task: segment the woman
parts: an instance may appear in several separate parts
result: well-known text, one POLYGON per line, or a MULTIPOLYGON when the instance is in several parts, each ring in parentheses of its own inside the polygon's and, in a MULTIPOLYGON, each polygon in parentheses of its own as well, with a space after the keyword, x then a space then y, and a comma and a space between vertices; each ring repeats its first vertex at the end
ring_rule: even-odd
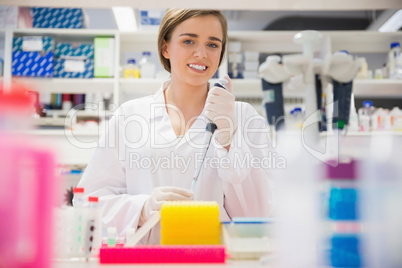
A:
MULTIPOLYGON (((233 217, 248 216, 255 217, 268 216, 271 208, 271 195, 269 176, 266 169, 255 163, 267 157, 269 140, 264 121, 249 104, 236 102, 233 95, 230 79, 226 76, 227 83, 226 90, 219 87, 210 87, 208 82, 217 70, 223 58, 227 41, 227 22, 221 11, 172 9, 165 14, 160 26, 158 38, 159 57, 164 68, 171 73, 171 79, 163 83, 161 88, 155 95, 125 102, 110 120, 107 132, 101 137, 99 145, 78 186, 84 187, 87 195, 99 196, 103 225, 117 227, 119 233, 123 235, 128 228, 140 228, 153 212, 159 210, 162 202, 169 200, 215 200, 220 206, 220 221, 228 221, 233 217), (208 119, 214 122, 218 128, 214 135, 206 156, 195 193, 190 192, 193 176, 197 166, 201 164, 206 146, 204 142, 206 133, 205 129, 208 119)), ((154 230, 151 235, 143 239, 142 243, 154 244, 159 242, 159 232, 154 230)))

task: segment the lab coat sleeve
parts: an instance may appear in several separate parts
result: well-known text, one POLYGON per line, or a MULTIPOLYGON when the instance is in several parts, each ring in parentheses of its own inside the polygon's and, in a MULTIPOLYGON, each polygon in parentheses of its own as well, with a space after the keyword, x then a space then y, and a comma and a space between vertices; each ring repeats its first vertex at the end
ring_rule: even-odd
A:
POLYGON ((119 157, 119 150, 123 149, 124 143, 122 129, 120 121, 122 117, 122 107, 112 116, 104 133, 100 138, 99 143, 77 187, 83 187, 85 192, 85 200, 89 196, 95 196, 99 197, 99 207, 101 211, 102 230, 104 237, 108 227, 116 227, 120 236, 124 236, 127 229, 132 228, 137 228, 142 208, 149 195, 140 194, 136 195, 127 194, 125 167, 125 162, 121 159, 121 151, 119 157))
POLYGON ((236 217, 268 217, 272 211, 274 199, 273 182, 273 178, 269 171, 274 163, 275 154, 272 150, 267 126, 263 117, 259 115, 251 105, 247 103, 239 103, 236 109, 238 128, 235 134, 231 145, 229 151, 224 148, 215 142, 215 155, 221 162, 226 164, 218 168, 218 175, 222 181, 224 196, 224 206, 228 214, 231 218, 236 217), (225 157, 227 161, 222 162, 225 157))

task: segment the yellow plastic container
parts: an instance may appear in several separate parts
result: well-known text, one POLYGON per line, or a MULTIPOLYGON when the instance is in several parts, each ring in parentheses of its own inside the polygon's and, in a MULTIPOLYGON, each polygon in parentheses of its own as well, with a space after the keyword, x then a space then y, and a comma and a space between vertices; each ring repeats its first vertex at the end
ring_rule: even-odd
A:
POLYGON ((204 244, 220 244, 220 232, 219 207, 216 202, 208 201, 171 201, 163 204, 161 208, 161 245, 175 245, 204 244))

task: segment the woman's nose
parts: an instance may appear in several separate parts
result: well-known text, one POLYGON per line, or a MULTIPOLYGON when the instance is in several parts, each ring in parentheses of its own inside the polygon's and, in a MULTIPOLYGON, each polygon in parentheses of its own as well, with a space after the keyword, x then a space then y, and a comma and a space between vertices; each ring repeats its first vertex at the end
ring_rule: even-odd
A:
POLYGON ((206 50, 205 47, 200 45, 201 46, 197 46, 194 52, 194 56, 200 58, 206 58, 207 56, 206 50))

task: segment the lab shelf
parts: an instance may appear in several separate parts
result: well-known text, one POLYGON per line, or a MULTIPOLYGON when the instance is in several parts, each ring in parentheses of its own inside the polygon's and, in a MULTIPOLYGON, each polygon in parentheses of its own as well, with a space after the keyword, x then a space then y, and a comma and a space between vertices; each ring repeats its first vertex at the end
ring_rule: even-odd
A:
POLYGON ((85 39, 102 36, 113 36, 119 33, 117 30, 87 29, 64 29, 44 28, 29 28, 25 29, 15 29, 11 31, 17 36, 26 35, 30 35, 34 36, 39 35, 50 35, 54 37, 62 36, 77 37, 81 37, 81 39, 85 39))
POLYGON ((390 79, 356 79, 353 83, 353 90, 355 97, 364 97, 385 98, 402 98, 402 80, 390 79))
POLYGON ((95 109, 93 110, 75 110, 71 112, 70 111, 60 110, 47 110, 47 116, 66 116, 67 114, 68 113, 74 116, 81 117, 104 117, 113 115, 113 112, 108 110, 99 110, 95 109))
POLYGON ((31 87, 36 91, 40 93, 57 93, 74 94, 97 93, 104 93, 106 92, 113 93, 114 87, 114 78, 99 78, 79 79, 47 78, 18 78, 14 77, 13 80, 14 81, 26 84, 31 87))
MULTIPOLYGON (((120 79, 120 88, 123 92, 132 96, 144 96, 153 94, 160 89, 163 80, 149 79, 120 79)), ((260 79, 232 79, 233 92, 236 97, 243 98, 260 98, 262 95, 262 84, 260 79)), ((284 93, 284 98, 303 98, 305 92, 301 91, 293 91, 285 88, 284 93)), ((214 84, 217 79, 211 79, 209 83, 214 84)))
MULTIPOLYGON (((320 31, 324 38, 329 36, 332 49, 332 51, 346 50, 350 53, 387 53, 389 49, 389 43, 397 41, 402 41, 402 34, 398 32, 356 31, 320 31)), ((242 42, 242 50, 251 50, 272 53, 300 53, 302 50, 302 46, 297 44, 292 41, 295 34, 300 31, 233 31, 228 33, 229 40, 242 42)))

